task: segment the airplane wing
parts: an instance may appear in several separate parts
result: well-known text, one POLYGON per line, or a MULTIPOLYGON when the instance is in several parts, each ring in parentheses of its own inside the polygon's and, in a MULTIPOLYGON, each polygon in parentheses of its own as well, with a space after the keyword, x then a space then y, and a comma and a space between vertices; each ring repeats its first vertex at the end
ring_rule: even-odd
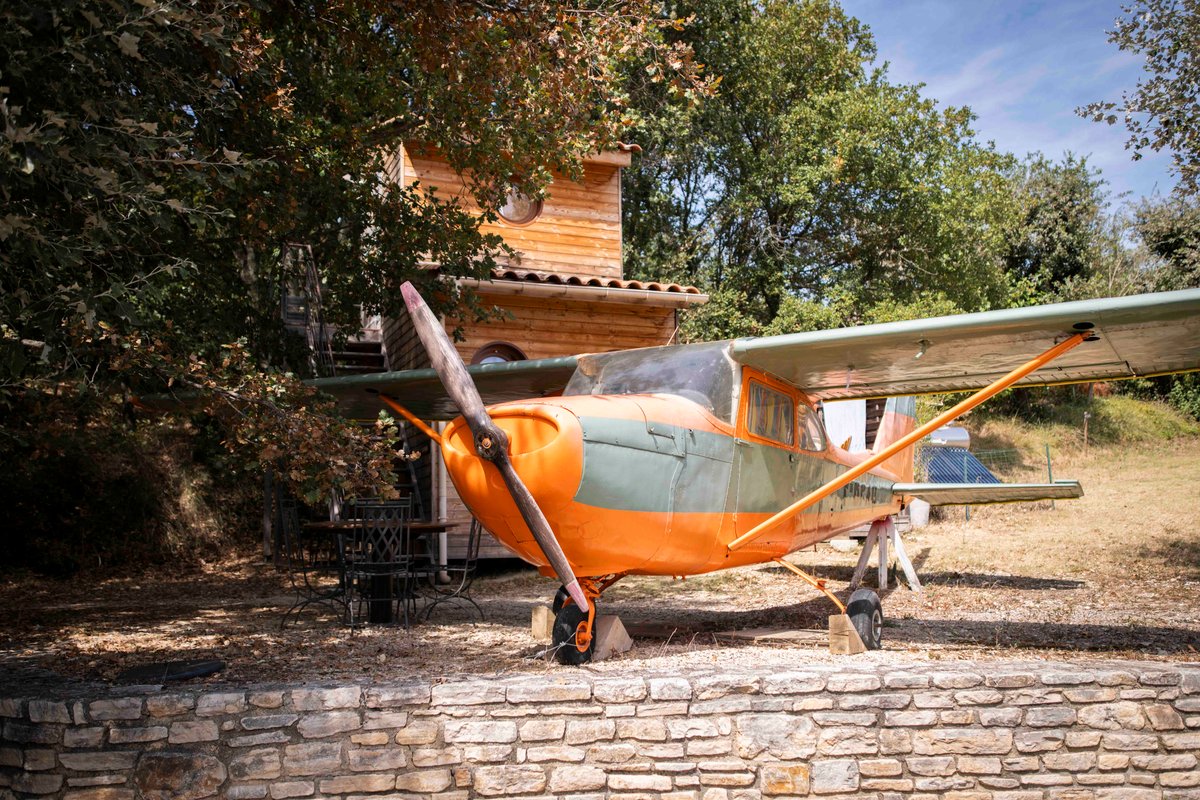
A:
MULTIPOLYGON (((450 420, 461 414, 446 393, 436 372, 432 368, 400 371, 315 379, 306 383, 336 398, 342 414, 348 419, 373 420, 385 407, 378 398, 379 393, 390 395, 419 418, 430 420, 450 420)), ((576 369, 577 358, 572 356, 546 359, 468 366, 468 370, 485 404, 560 394, 576 369)))
POLYGON ((1054 499, 1072 499, 1082 497, 1083 491, 1079 481, 1059 481, 1052 483, 977 484, 971 483, 897 483, 891 488, 895 496, 909 496, 924 500, 932 505, 952 505, 985 504, 1054 499))
POLYGON ((1020 381, 1017 385, 1039 385, 1120 379, 1200 369, 1200 289, 1048 305, 733 341, 732 358, 793 383, 814 397, 825 400, 880 397, 980 389, 1045 351, 1067 336, 1085 330, 1095 331, 1096 341, 1088 341, 1020 381))

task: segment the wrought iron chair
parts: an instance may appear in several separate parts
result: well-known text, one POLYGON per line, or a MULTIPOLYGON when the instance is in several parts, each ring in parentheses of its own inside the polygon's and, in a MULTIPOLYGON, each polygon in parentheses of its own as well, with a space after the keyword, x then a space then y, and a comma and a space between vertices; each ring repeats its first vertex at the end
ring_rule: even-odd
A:
POLYGON ((422 610, 422 619, 427 620, 437 606, 443 603, 453 603, 473 607, 478 614, 481 622, 485 620, 484 612, 477 602, 469 595, 475 577, 480 543, 483 528, 478 520, 472 519, 465 552, 462 559, 448 560, 446 566, 441 568, 450 575, 450 579, 447 584, 439 586, 435 578, 432 583, 434 592, 432 601, 422 610))
POLYGON ((415 610, 415 597, 412 584, 417 569, 408 527, 412 511, 411 499, 398 501, 358 501, 345 507, 344 517, 355 522, 342 535, 341 551, 344 568, 344 602, 347 614, 347 624, 354 628, 366 622, 385 623, 394 621, 393 603, 402 616, 404 626, 408 627, 410 620, 410 606, 415 610), (366 620, 361 619, 364 604, 366 608, 366 620))
POLYGON ((292 500, 281 500, 279 506, 279 528, 283 567, 287 572, 292 587, 297 596, 295 602, 283 615, 280 626, 284 627, 292 614, 298 614, 309 605, 316 604, 327 606, 336 613, 340 612, 344 594, 337 548, 330 546, 330 542, 305 536, 300 521, 297 503, 292 500))

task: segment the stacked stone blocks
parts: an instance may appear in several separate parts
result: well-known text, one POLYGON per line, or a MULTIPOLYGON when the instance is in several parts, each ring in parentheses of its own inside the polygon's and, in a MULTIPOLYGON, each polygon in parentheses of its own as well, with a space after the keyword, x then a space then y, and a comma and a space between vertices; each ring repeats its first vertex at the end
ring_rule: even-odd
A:
POLYGON ((0 794, 91 800, 226 797, 236 800, 301 798, 490 797, 663 798, 670 800, 746 800, 783 797, 947 797, 1010 800, 1097 798, 1200 798, 1200 667, 1139 663, 1064 665, 992 663, 954 669, 924 665, 901 669, 852 666, 842 668, 814 668, 775 674, 604 676, 557 669, 539 676, 404 683, 390 686, 276 687, 207 691, 149 687, 71 698, 11 697, 0 700, 0 794))

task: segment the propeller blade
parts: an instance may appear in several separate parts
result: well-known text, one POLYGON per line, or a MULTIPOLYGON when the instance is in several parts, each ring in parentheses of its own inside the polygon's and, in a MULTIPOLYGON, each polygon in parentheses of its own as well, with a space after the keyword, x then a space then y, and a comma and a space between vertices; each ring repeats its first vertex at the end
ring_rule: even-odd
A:
POLYGON ((440 322, 435 318, 416 289, 410 282, 405 282, 400 289, 418 335, 430 358, 432 367, 438 375, 451 398, 466 420, 473 433, 492 423, 481 398, 465 366, 440 322))
POLYGON ((410 282, 404 282, 401 291, 416 331, 430 357, 431 363, 451 398, 462 414, 473 435, 477 452, 497 467, 520 513, 557 576, 580 609, 588 609, 588 603, 563 551, 542 511, 514 468, 508 454, 507 437, 489 416, 471 377, 440 322, 434 316, 410 282))

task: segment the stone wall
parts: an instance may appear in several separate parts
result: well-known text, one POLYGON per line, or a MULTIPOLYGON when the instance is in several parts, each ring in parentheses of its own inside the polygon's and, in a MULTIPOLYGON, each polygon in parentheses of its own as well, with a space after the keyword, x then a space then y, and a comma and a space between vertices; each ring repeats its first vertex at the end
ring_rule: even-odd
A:
POLYGON ((366 686, 175 690, 152 687, 60 697, 1 698, 0 795, 60 796, 76 800, 139 798, 301 798, 566 796, 576 798, 650 797, 731 800, 783 796, 956 796, 962 798, 1200 798, 1200 666, 1138 663, 1032 664, 1008 662, 881 667, 846 661, 846 666, 770 674, 709 674, 621 677, 555 668, 543 675, 366 686))

